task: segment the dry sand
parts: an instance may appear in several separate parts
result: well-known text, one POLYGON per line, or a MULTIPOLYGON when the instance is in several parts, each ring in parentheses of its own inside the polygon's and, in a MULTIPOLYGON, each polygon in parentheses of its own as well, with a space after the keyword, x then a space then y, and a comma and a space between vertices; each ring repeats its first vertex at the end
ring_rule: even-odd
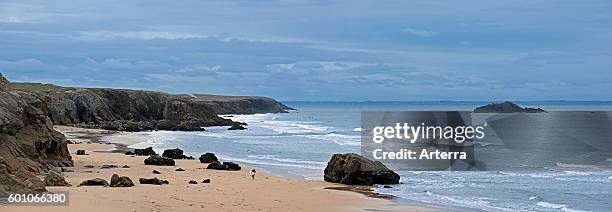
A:
POLYGON ((118 153, 111 153, 116 145, 95 143, 96 139, 111 132, 56 126, 56 129, 64 133, 70 140, 84 142, 80 144, 68 144, 74 160, 74 172, 62 172, 73 187, 47 187, 49 191, 69 191, 69 206, 1 206, 0 211, 42 211, 46 212, 57 211, 85 211, 89 212, 100 211, 216 211, 363 211, 367 210, 386 211, 429 211, 433 209, 416 206, 397 205, 388 199, 369 197, 361 193, 329 189, 325 187, 344 187, 340 185, 322 181, 291 179, 273 175, 258 169, 256 179, 252 180, 249 174, 251 168, 243 166, 242 171, 222 171, 205 169, 206 165, 196 160, 176 160, 176 166, 148 166, 143 163, 145 156, 137 156, 133 157, 118 153), (110 182, 112 174, 131 177, 135 187, 119 188, 107 187, 77 186, 81 181, 94 178, 103 178, 110 182), (138 182, 140 177, 167 179, 170 185, 143 185, 138 182), (76 149, 85 149, 88 155, 75 155, 76 149), (115 165, 119 168, 101 169, 101 165, 115 165), (196 180, 199 184, 187 184, 191 180, 196 180), (211 179, 211 183, 201 183, 205 179, 211 179), (162 174, 153 174, 152 170, 158 170, 162 174), (187 171, 174 171, 180 167, 187 171), (85 168, 91 164, 95 168, 85 168), (122 168, 125 164, 131 168, 122 168))

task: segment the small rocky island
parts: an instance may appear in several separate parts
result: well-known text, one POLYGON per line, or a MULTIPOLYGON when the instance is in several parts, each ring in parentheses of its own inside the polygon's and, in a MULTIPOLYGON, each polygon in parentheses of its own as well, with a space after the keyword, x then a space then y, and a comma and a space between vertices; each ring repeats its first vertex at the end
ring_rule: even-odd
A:
POLYGON ((498 103, 493 103, 483 106, 478 107, 473 110, 474 113, 546 113, 546 111, 540 108, 532 108, 526 107, 524 108, 514 103, 509 101, 504 101, 506 102, 498 103))

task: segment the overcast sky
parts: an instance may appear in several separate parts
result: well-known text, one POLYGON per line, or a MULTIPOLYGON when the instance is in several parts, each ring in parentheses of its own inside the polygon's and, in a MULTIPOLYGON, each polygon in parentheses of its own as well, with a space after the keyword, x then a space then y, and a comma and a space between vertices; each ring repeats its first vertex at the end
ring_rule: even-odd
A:
POLYGON ((0 1, 0 71, 11 81, 43 82, 69 86, 130 88, 156 90, 174 93, 206 93, 236 95, 262 95, 284 100, 493 100, 612 100, 612 1, 532 1, 437 1, 427 0, 405 1, 317 1, 313 0, 241 1, 80 1, 0 1))

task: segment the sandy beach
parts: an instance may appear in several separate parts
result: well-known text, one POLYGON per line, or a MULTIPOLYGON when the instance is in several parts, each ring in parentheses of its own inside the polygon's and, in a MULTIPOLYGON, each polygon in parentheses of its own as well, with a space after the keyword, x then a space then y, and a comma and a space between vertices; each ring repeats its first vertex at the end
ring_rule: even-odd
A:
POLYGON ((69 191, 69 206, 44 206, 30 207, 8 206, 10 211, 174 211, 340 211, 363 211, 367 210, 388 211, 431 211, 432 209, 416 206, 396 205, 388 198, 374 198, 362 193, 332 189, 325 189, 332 187, 341 188, 346 186, 321 181, 293 179, 273 175, 259 169, 255 180, 251 179, 249 172, 251 168, 243 166, 242 171, 222 171, 205 169, 206 165, 196 160, 176 160, 176 166, 150 166, 143 163, 146 156, 137 156, 133 157, 116 152, 118 145, 97 143, 98 138, 113 133, 108 131, 56 126, 55 129, 65 134, 68 139, 79 144, 68 144, 74 161, 73 172, 62 172, 66 179, 73 186, 69 187, 46 187, 50 191, 69 191), (77 185, 84 180, 96 178, 110 179, 113 174, 130 177, 136 186, 124 188, 86 186, 78 187, 77 185), (140 177, 165 179, 171 182, 167 185, 145 185, 137 183, 140 177), (77 149, 85 149, 88 155, 75 155, 77 149), (117 168, 100 169, 104 165, 116 165, 117 168), (212 183, 201 183, 205 179, 210 179, 212 183), (199 184, 189 184, 189 180, 195 180, 199 184), (153 174, 152 170, 158 170, 162 174, 153 174), (181 167, 186 171, 175 171, 181 167), (123 168, 126 164, 130 168, 123 168))

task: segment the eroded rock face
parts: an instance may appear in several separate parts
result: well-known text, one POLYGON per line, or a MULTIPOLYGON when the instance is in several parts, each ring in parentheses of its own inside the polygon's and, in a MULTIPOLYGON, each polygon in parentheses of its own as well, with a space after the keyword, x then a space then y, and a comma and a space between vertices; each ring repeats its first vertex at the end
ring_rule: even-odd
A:
POLYGON ((116 174, 113 174, 111 178, 110 187, 130 187, 134 186, 134 184, 130 178, 126 176, 121 176, 121 177, 116 174))
POLYGON ((386 167, 385 165, 378 161, 372 161, 357 154, 351 153, 345 154, 334 154, 328 163, 324 171, 324 180, 330 182, 352 185, 362 185, 385 184, 398 184, 400 177, 399 175, 386 167))
POLYGON ((2 76, 1 72, 0 74, 0 91, 8 91, 10 89, 10 85, 8 80, 2 76))
POLYGON ((0 197, 8 197, 8 193, 39 193, 45 191, 45 182, 35 176, 39 174, 45 174, 55 167, 72 166, 73 163, 67 148, 67 141, 62 134, 52 129, 52 123, 46 113, 46 103, 35 95, 17 91, 11 91, 5 78, 0 75, 0 193, 0 197))
POLYGON ((65 181, 65 179, 60 173, 53 171, 48 171, 50 172, 46 175, 45 176, 44 181, 47 187, 48 186, 70 186, 70 184, 69 183, 65 181))

